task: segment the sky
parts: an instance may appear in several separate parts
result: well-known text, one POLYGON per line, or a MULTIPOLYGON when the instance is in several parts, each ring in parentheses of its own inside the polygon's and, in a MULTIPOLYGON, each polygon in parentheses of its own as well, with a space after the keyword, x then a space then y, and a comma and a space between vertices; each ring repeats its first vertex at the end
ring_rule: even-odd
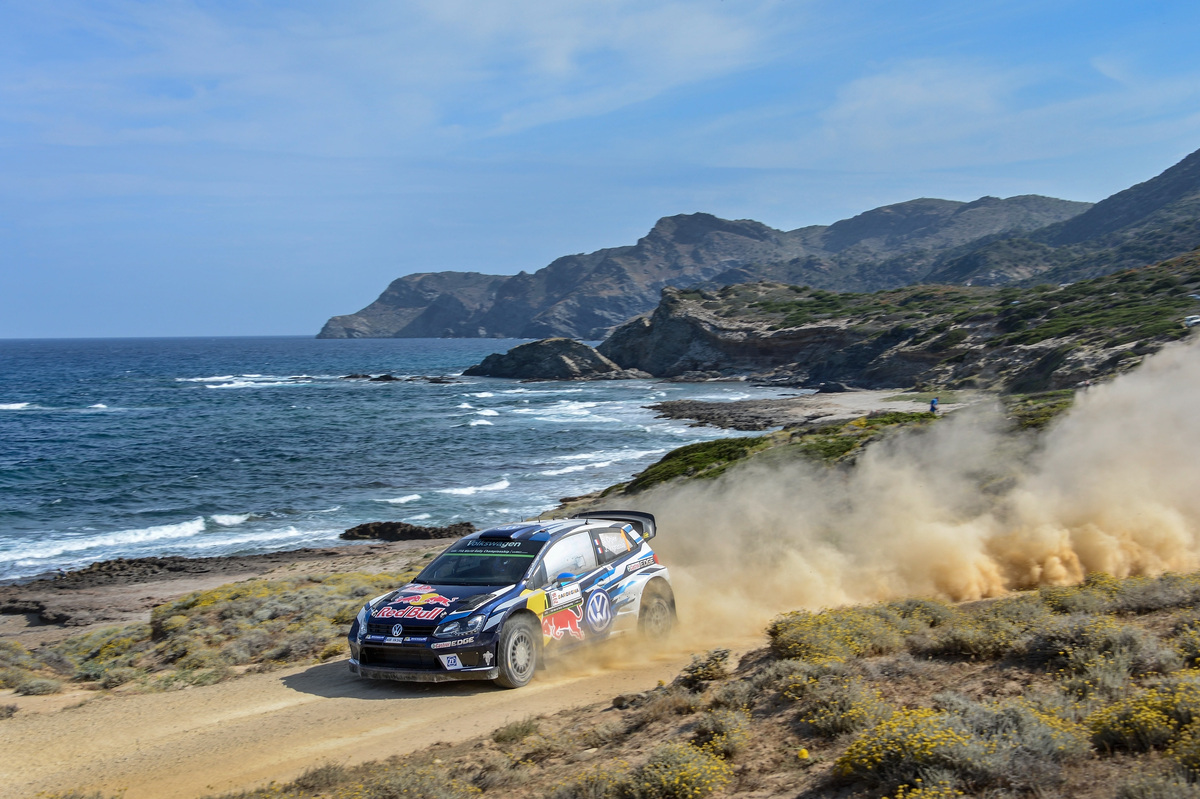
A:
POLYGON ((1093 202, 1159 173, 1200 146, 1200 5, 1194 2, 927 0, 921 3, 806 0, 435 0, 240 2, 60 0, 50 3, 0 2, 0 338, 147 336, 314 335, 329 316, 359 311, 402 274, 447 270, 507 274, 540 269, 558 256, 635 243, 661 216, 702 211, 788 229, 837 221, 875 207, 924 196, 958 200, 1032 193, 1093 202))

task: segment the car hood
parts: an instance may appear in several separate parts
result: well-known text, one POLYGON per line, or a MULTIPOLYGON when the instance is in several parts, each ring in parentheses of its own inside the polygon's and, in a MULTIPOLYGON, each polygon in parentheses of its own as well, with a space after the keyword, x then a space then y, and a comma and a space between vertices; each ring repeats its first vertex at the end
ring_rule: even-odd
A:
POLYGON ((442 617, 461 612, 475 610, 513 590, 516 585, 478 586, 410 583, 382 597, 372 606, 372 615, 395 615, 396 611, 408 608, 417 608, 430 610, 441 609, 437 616, 442 617))

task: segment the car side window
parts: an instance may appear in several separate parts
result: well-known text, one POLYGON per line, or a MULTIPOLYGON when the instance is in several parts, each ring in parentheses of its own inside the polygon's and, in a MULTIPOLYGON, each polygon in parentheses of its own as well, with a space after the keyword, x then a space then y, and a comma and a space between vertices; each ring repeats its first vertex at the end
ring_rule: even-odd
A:
POLYGON ((547 579, 552 581, 560 574, 565 572, 580 575, 590 572, 598 566, 590 535, 585 533, 572 535, 552 545, 544 557, 543 565, 547 579))
POLYGON ((597 533, 596 538, 599 547, 601 563, 609 563, 629 553, 632 549, 632 545, 624 531, 620 528, 613 527, 601 530, 597 533))

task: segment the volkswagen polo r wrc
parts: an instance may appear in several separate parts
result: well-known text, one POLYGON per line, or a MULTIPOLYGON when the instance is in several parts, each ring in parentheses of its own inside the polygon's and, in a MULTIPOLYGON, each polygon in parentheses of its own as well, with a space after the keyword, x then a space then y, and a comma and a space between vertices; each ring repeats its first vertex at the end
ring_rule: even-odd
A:
POLYGON ((546 654, 636 631, 653 640, 665 638, 675 623, 675 602, 667 571, 648 544, 657 532, 654 517, 648 513, 604 510, 577 514, 569 519, 517 523, 473 533, 458 540, 427 565, 412 582, 366 603, 349 629, 350 670, 364 678, 436 682, 454 680, 491 680, 512 689, 529 683, 546 654))

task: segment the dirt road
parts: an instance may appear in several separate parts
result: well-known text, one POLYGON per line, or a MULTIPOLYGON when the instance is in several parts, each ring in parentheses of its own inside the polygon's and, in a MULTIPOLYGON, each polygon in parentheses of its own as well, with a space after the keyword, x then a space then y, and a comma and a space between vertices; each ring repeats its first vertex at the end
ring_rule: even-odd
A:
MULTIPOLYGON (((99 696, 74 707, 43 713, 20 713, 0 724, 0 797, 29 797, 40 791, 78 790, 125 791, 125 799, 181 799, 289 780, 324 760, 349 764, 415 751, 439 741, 459 741, 485 734, 509 721, 597 702, 607 704, 614 695, 653 688, 659 679, 670 681, 689 660, 688 652, 682 650, 646 657, 611 651, 575 662, 559 662, 523 690, 502 690, 485 683, 428 685, 361 681, 350 674, 344 661, 245 676, 225 683, 168 693, 99 696)), ((746 640, 739 649, 752 649, 758 642, 746 640)))

